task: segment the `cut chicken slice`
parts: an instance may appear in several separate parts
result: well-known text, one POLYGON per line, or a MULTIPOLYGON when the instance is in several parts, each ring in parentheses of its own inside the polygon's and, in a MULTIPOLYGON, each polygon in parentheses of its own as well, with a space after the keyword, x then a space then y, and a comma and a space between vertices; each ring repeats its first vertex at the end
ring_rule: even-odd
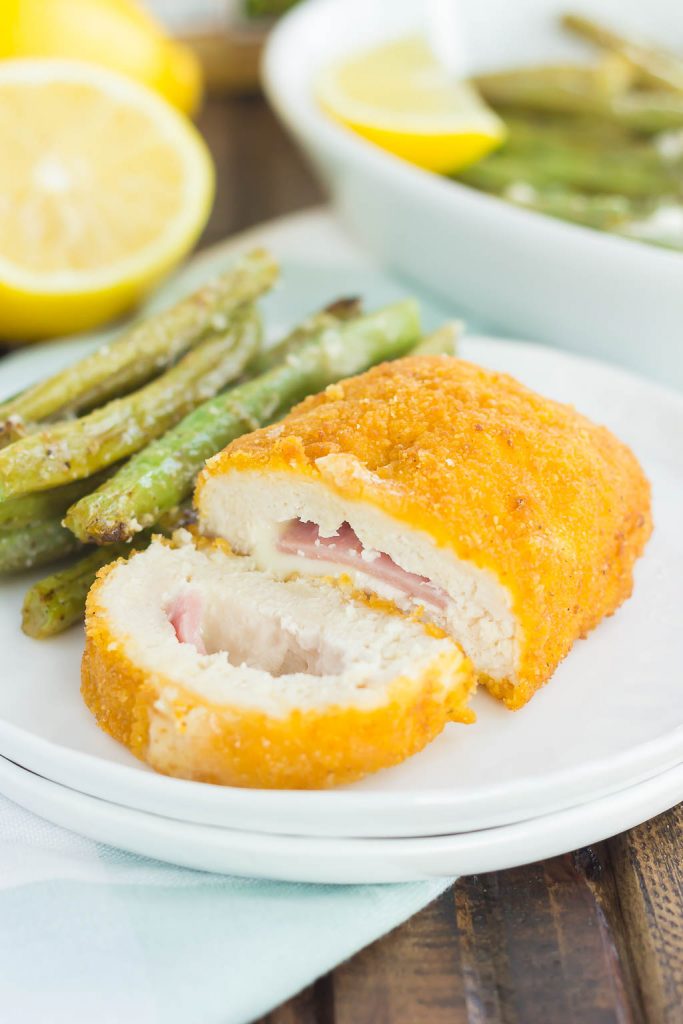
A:
POLYGON ((230 555, 222 544, 193 543, 188 534, 179 534, 174 545, 157 540, 147 550, 103 569, 88 598, 81 692, 102 727, 156 769, 170 775, 228 785, 300 788, 324 787, 350 781, 406 759, 435 737, 448 721, 472 721, 467 702, 473 688, 473 672, 457 645, 438 631, 345 594, 342 589, 314 579, 283 581, 257 570, 252 559, 230 555))

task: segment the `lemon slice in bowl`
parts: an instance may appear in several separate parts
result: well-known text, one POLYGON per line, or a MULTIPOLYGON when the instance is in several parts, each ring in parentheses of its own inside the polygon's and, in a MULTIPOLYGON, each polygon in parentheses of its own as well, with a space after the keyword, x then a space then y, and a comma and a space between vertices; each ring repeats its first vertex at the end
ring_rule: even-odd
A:
POLYGON ((317 97, 324 110, 331 116, 383 148, 419 166, 441 173, 452 173, 479 159, 502 142, 505 134, 504 125, 468 82, 454 80, 441 66, 425 40, 417 36, 392 41, 380 47, 334 63, 325 70, 317 82, 317 97))
POLYGON ((213 198, 214 178, 210 155, 192 124, 152 91, 116 73, 85 63, 45 59, 0 62, 0 339, 12 341, 30 340, 90 328, 116 316, 131 306, 188 252, 206 222, 213 198))

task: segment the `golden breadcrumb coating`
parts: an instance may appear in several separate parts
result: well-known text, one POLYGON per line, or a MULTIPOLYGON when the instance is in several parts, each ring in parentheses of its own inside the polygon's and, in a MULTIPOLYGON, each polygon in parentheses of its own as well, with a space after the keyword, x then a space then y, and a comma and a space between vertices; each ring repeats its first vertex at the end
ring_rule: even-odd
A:
POLYGON ((123 560, 101 569, 88 597, 86 612, 86 642, 81 673, 83 698, 101 728, 158 771, 171 776, 224 785, 266 788, 324 788, 353 781, 379 769, 400 763, 432 741, 449 721, 472 722, 475 716, 466 706, 475 684, 471 665, 456 646, 435 656, 420 676, 395 678, 384 704, 370 710, 339 706, 290 713, 281 718, 254 710, 207 701, 160 673, 150 673, 131 660, 125 637, 114 633, 100 592, 105 581, 123 560))
POLYGON ((459 558, 491 572, 509 592, 518 626, 519 659, 515 676, 504 680, 481 680, 512 709, 521 707, 550 676, 574 643, 610 614, 632 593, 632 569, 651 532, 650 486, 634 454, 607 429, 593 423, 572 408, 539 396, 511 377, 450 357, 418 356, 380 365, 361 375, 336 384, 299 404, 278 426, 260 429, 237 440, 209 461, 198 482, 196 500, 201 514, 203 486, 210 477, 234 471, 284 471, 316 478, 345 499, 367 501, 411 528, 424 530, 459 558))

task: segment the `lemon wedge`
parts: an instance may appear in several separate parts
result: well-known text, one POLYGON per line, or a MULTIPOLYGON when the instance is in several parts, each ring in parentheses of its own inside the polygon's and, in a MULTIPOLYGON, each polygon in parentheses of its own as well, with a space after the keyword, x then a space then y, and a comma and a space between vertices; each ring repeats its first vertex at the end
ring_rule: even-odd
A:
POLYGON ((453 80, 441 66, 425 40, 418 36, 399 39, 333 64, 324 71, 317 82, 317 98, 326 112, 370 141, 410 162, 439 173, 454 172, 479 159, 502 142, 505 135, 504 125, 468 82, 453 80))
POLYGON ((128 309, 188 252, 207 220, 213 198, 214 176, 209 151, 190 122, 152 91, 116 73, 85 63, 47 59, 0 61, 0 338, 17 341, 69 333, 103 323, 128 309))
POLYGON ((202 85, 199 61, 189 48, 169 38, 160 24, 134 0, 4 0, 0 0, 0 58, 30 58, 57 57, 86 61, 103 66, 137 80, 160 93, 185 113, 192 114, 199 105, 202 85))

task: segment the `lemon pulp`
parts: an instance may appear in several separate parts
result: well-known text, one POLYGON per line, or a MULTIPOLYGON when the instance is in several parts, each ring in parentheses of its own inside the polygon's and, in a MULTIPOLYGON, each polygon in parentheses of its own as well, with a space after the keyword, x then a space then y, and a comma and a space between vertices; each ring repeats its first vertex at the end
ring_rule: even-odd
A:
POLYGON ((124 311, 189 250, 207 219, 213 193, 213 170, 206 147, 190 123, 149 90, 118 75, 92 65, 54 60, 25 60, 0 63, 0 267, 0 337, 17 340, 65 333, 96 325, 124 311))

